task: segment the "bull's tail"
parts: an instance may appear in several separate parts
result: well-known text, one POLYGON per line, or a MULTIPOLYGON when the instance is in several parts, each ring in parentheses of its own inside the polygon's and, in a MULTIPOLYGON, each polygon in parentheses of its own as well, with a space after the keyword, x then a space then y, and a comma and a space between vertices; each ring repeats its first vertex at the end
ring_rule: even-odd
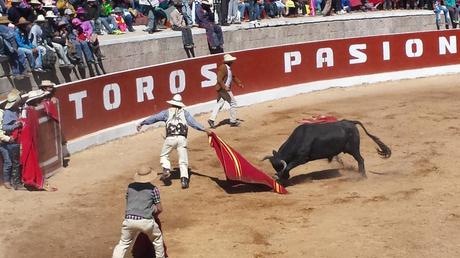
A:
POLYGON ((353 121, 347 120, 350 122, 360 125, 368 136, 377 144, 379 148, 376 148, 377 152, 381 157, 385 159, 390 157, 391 155, 391 149, 386 145, 377 137, 369 133, 364 126, 360 121, 353 121))

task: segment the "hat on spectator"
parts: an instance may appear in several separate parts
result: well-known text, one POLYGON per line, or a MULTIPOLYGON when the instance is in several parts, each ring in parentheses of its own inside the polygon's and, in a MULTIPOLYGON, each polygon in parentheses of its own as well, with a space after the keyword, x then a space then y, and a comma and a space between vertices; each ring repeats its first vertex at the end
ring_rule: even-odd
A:
POLYGON ((76 11, 77 14, 85 14, 86 12, 83 7, 78 7, 76 11))
POLYGON ((39 86, 39 88, 46 87, 54 87, 56 84, 49 80, 43 80, 39 86))
POLYGON ((37 0, 32 0, 28 3, 31 5, 42 5, 40 4, 42 3, 37 0))
POLYGON ((201 3, 204 4, 208 5, 212 5, 210 1, 208 0, 202 0, 201 3))
POLYGON ((58 27, 67 25, 68 23, 66 19, 63 19, 58 22, 58 27))
POLYGON ((26 103, 29 103, 30 101, 42 98, 47 95, 49 94, 49 93, 40 89, 38 90, 34 90, 29 92, 28 95, 28 100, 27 98, 26 103))
POLYGON ((0 24, 8 24, 12 22, 9 20, 7 16, 0 16, 0 24))
POLYGON ((123 9, 119 7, 115 7, 117 8, 114 8, 112 12, 115 13, 123 13, 123 9))
POLYGON ((68 8, 64 10, 64 14, 67 15, 72 15, 73 13, 74 12, 70 9, 68 8))
POLYGON ((225 54, 224 57, 224 62, 232 62, 236 60, 237 60, 237 58, 229 54, 225 54))
POLYGON ((174 98, 171 100, 165 101, 168 103, 174 106, 183 107, 185 107, 185 105, 182 101, 182 98, 180 94, 176 94, 172 97, 174 98))
POLYGON ((14 89, 8 94, 7 98, 7 102, 5 106, 5 109, 9 109, 15 105, 20 99, 21 98, 20 95, 19 91, 15 89, 14 89))
POLYGON ((19 21, 14 25, 24 25, 29 24, 31 23, 24 18, 25 17, 20 17, 19 21))
POLYGON ((82 23, 80 19, 76 18, 75 17, 72 21, 72 24, 76 26, 81 25, 81 23, 82 23))
POLYGON ((134 181, 136 182, 143 183, 147 183, 153 181, 157 176, 157 175, 153 170, 151 167, 144 165, 137 169, 137 170, 134 176, 134 181))
POLYGON ((40 15, 37 16, 36 22, 45 22, 46 20, 44 16, 40 14, 40 15))
POLYGON ((51 3, 45 3, 47 4, 43 5, 43 8, 55 8, 56 6, 51 3))
POLYGON ((57 18, 57 17, 54 13, 54 12, 50 10, 51 11, 47 11, 46 14, 46 16, 44 17, 49 18, 57 18))

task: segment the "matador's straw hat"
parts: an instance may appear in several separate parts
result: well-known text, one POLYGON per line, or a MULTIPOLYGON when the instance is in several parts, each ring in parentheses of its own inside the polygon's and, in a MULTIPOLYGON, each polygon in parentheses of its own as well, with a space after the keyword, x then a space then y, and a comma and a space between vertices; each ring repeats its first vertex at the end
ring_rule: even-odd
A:
POLYGON ((229 54, 225 54, 224 57, 224 62, 232 62, 236 60, 237 60, 237 58, 229 54))
POLYGON ((166 101, 168 103, 174 106, 182 107, 182 108, 186 106, 182 101, 182 98, 180 94, 176 94, 174 95, 172 100, 166 101))
POLYGON ((155 174, 152 168, 146 165, 144 165, 139 168, 134 176, 134 181, 136 182, 143 183, 147 183, 153 181, 157 176, 156 172, 155 174))

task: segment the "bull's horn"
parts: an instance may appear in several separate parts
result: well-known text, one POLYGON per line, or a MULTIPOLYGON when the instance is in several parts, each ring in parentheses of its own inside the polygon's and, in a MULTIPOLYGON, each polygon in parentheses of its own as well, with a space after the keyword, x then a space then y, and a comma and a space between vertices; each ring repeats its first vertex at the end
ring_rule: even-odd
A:
POLYGON ((283 165, 283 168, 281 172, 284 172, 285 168, 286 170, 287 164, 284 160, 280 160, 280 161, 283 165))
POLYGON ((270 156, 268 155, 264 157, 261 161, 263 161, 271 158, 274 156, 270 156))

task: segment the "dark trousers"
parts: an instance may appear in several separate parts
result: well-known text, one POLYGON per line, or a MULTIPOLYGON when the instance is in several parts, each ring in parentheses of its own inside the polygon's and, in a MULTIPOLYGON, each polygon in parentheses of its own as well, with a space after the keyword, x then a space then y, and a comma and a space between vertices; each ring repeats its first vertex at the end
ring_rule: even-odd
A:
POLYGON ((228 16, 228 8, 229 0, 221 0, 220 8, 221 10, 219 16, 219 23, 220 25, 227 24, 228 16))
POLYGON ((17 186, 21 184, 21 174, 19 161, 20 149, 20 145, 16 143, 9 143, 5 146, 8 151, 11 161, 12 165, 11 170, 11 175, 10 179, 13 186, 17 186))

